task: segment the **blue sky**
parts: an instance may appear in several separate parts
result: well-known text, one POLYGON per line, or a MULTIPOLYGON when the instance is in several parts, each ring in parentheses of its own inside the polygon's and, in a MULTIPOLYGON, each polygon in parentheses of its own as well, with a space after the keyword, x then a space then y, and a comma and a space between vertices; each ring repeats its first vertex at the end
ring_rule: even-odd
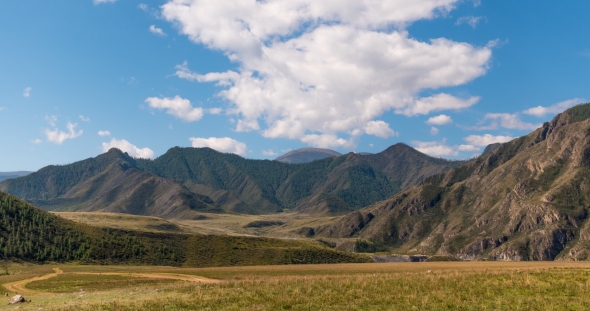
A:
POLYGON ((4 3, 0 12, 0 90, 0 171, 35 170, 50 164, 65 164, 96 156, 111 147, 118 147, 136 157, 158 157, 172 147, 206 146, 256 159, 273 159, 287 151, 308 146, 323 147, 345 152, 378 152, 401 141, 433 156, 456 159, 469 158, 480 153, 487 143, 506 141, 526 134, 564 109, 590 98, 588 86, 590 68, 589 3, 585 1, 431 0, 402 1, 382 0, 324 0, 261 1, 165 0, 158 1, 110 0, 23 0, 4 3))

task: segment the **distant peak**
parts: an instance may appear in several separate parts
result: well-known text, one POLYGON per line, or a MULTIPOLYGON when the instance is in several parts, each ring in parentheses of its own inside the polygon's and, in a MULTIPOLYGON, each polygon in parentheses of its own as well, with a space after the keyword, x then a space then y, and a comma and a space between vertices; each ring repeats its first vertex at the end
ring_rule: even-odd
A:
POLYGON ((276 157, 276 161, 287 163, 305 163, 326 158, 328 157, 341 156, 342 154, 336 151, 328 149, 318 148, 302 148, 295 150, 291 151, 277 158, 276 157))

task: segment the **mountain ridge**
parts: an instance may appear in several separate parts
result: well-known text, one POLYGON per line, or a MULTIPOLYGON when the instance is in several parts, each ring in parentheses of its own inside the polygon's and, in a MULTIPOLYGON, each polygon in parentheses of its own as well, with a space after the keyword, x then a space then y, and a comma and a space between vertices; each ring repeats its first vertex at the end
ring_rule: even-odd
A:
POLYGON ((354 238, 378 241, 403 252, 452 255, 465 260, 481 259, 504 260, 590 260, 590 222, 588 218, 590 201, 590 146, 590 104, 584 104, 567 110, 532 133, 503 144, 493 151, 462 166, 427 178, 416 186, 407 189, 386 200, 377 203, 344 217, 334 224, 323 226, 314 230, 318 236, 338 238, 354 238))
POLYGON ((331 157, 303 164, 291 164, 266 160, 249 160, 233 154, 223 154, 208 148, 172 148, 163 155, 153 160, 134 159, 119 150, 114 149, 97 157, 62 166, 48 166, 30 175, 0 183, 0 189, 51 210, 122 212, 168 218, 191 216, 183 213, 190 210, 255 214, 275 213, 287 209, 310 213, 325 213, 340 214, 361 208, 376 201, 383 200, 433 174, 441 172, 464 163, 433 158, 423 154, 404 144, 397 144, 375 155, 360 155, 352 153, 338 157, 331 157), (124 201, 127 196, 133 198, 132 202, 124 201))

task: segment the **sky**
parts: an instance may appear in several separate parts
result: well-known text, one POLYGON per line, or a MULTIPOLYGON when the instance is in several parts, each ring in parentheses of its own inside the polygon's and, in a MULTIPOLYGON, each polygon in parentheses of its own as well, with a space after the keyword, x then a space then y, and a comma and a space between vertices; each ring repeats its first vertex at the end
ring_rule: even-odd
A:
POLYGON ((2 3, 0 16, 0 171, 37 170, 48 165, 62 165, 97 156, 115 146, 137 158, 156 158, 172 147, 208 147, 254 159, 273 159, 289 151, 305 147, 329 148, 341 152, 379 152, 396 143, 404 143, 432 156, 453 159, 467 159, 479 155, 488 143, 505 142, 529 133, 565 109, 590 99, 590 49, 589 20, 590 2, 574 0, 553 1, 511 0, 118 0, 23 0, 2 3))

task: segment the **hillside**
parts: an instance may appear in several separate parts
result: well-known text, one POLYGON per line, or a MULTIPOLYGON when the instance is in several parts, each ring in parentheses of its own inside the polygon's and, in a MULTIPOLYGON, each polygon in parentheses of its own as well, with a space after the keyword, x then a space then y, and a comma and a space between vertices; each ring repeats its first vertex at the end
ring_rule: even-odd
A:
POLYGON ((63 166, 50 166, 24 177, 5 181, 0 184, 0 190, 27 200, 33 204, 47 210, 58 211, 90 211, 113 212, 164 217, 176 217, 191 210, 208 211, 220 211, 210 198, 193 193, 184 187, 172 181, 138 170, 134 159, 115 148, 97 157, 63 166))
POLYGON ((133 159, 115 148, 97 157, 62 166, 49 166, 27 176, 0 182, 0 190, 26 200, 44 209, 54 211, 116 212, 167 218, 193 218, 192 211, 209 212, 231 212, 247 214, 270 214, 289 209, 307 213, 334 214, 343 214, 385 199, 433 174, 440 173, 464 163, 433 158, 423 154, 404 144, 397 144, 378 154, 364 155, 351 153, 338 157, 331 157, 303 164, 291 164, 274 161, 245 159, 237 155, 220 153, 208 148, 173 148, 155 160, 133 159))
POLYGON ((366 258, 341 253, 315 243, 292 240, 282 240, 263 238, 197 235, 144 232, 104 228, 78 224, 41 210, 25 202, 0 191, 0 253, 4 255, 3 259, 12 261, 41 262, 52 261, 65 262, 74 261, 90 264, 139 264, 197 267, 215 266, 311 263, 365 262, 366 258))
POLYGON ((28 175, 29 174, 33 172, 25 171, 16 171, 14 172, 0 172, 0 182, 1 182, 7 179, 17 178, 19 177, 28 175))
POLYGON ((285 163, 298 164, 311 162, 316 160, 320 160, 329 157, 337 157, 343 155, 336 151, 331 150, 327 149, 315 148, 302 148, 295 150, 291 151, 275 159, 277 161, 285 163))
POLYGON ((582 260, 590 259, 590 223, 588 219, 590 204, 590 122, 590 104, 584 104, 566 111, 530 134, 502 145, 487 155, 480 157, 461 167, 428 178, 416 186, 406 190, 388 199, 346 216, 333 225, 324 226, 315 230, 319 236, 336 237, 352 237, 376 241, 394 247, 400 252, 434 254, 448 254, 464 259, 523 260, 551 260, 555 259, 582 260))

